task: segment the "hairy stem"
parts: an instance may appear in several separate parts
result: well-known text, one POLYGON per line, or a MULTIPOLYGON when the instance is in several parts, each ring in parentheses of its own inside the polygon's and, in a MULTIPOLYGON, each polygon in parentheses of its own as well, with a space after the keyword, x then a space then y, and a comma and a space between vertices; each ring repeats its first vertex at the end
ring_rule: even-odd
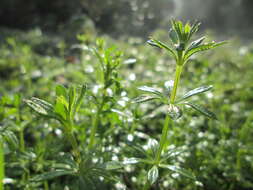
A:
MULTIPOLYGON (((166 119, 165 117, 164 125, 162 131, 162 135, 159 144, 158 152, 157 150, 155 161, 156 159, 156 163, 159 163, 161 156, 163 150, 167 140, 168 131, 169 127, 169 124, 170 118, 168 114, 166 114, 166 119)), ((170 98, 170 103, 173 104, 175 100, 176 96, 177 89, 179 82, 182 70, 182 64, 177 64, 176 69, 176 71, 174 83, 172 91, 171 100, 170 98)))
POLYGON ((159 163, 161 157, 162 151, 163 150, 167 140, 168 131, 169 127, 169 123, 170 119, 169 115, 167 114, 165 119, 163 128, 162 133, 161 139, 160 139, 158 151, 157 151, 155 160, 156 160, 157 163, 159 163))
POLYGON ((177 90, 180 79, 181 74, 183 66, 184 65, 177 65, 176 68, 176 72, 175 76, 174 83, 171 96, 170 101, 171 105, 172 104, 175 102, 177 90))

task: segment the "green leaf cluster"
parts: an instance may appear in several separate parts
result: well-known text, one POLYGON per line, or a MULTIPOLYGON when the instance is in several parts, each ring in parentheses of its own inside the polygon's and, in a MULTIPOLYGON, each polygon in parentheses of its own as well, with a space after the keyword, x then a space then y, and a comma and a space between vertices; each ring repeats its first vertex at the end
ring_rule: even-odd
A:
POLYGON ((202 52, 222 45, 226 43, 225 41, 221 42, 210 42, 204 43, 205 37, 202 37, 196 40, 191 42, 191 40, 194 34, 199 30, 200 22, 196 22, 192 24, 191 25, 188 21, 185 25, 180 21, 179 21, 172 19, 171 22, 172 27, 169 31, 169 37, 171 42, 170 45, 168 45, 160 41, 153 38, 152 38, 147 42, 152 46, 153 46, 164 49, 175 59, 177 64, 180 65, 184 65, 189 60, 191 56, 199 52, 202 52))

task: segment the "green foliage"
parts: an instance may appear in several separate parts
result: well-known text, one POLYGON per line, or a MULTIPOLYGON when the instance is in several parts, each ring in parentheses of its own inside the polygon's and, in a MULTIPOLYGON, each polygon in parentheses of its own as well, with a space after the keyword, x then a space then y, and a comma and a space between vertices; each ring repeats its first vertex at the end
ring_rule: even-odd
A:
MULTIPOLYGON (((129 38, 128 43, 108 38, 95 40, 95 36, 88 34, 79 35, 80 43, 56 47, 54 38, 39 33, 34 30, 27 33, 15 33, 0 45, 1 84, 0 91, 0 135, 4 141, 5 172, 4 170, 5 189, 56 189, 82 189, 87 190, 108 189, 180 189, 184 190, 195 189, 245 190, 253 188, 252 145, 252 124, 253 120, 252 107, 252 46, 239 46, 232 41, 232 46, 220 49, 214 53, 192 56, 189 64, 184 63, 174 74, 173 61, 168 56, 167 51, 161 52, 153 51, 140 40, 129 38), (208 119, 216 117, 207 108, 215 112, 219 121, 208 119), (171 81, 174 77, 178 88, 173 90, 176 84, 171 81), (53 43, 47 46, 45 41, 53 43)), ((170 32, 171 45, 167 45, 178 55, 174 45, 179 43, 176 32, 170 32)), ((193 43, 189 40, 184 53, 188 47, 194 48, 204 44, 203 37, 193 43)), ((183 34, 193 28, 182 24, 183 34)), ((156 37, 163 41, 163 32, 156 37)), ((66 43, 58 37, 62 44, 66 43)))
POLYGON ((159 172, 157 166, 153 166, 148 172, 148 177, 147 175, 148 181, 152 184, 154 184, 158 178, 159 176, 159 172))
POLYGON ((188 61, 190 57, 196 53, 204 51, 215 48, 226 43, 227 42, 219 42, 217 43, 213 41, 213 42, 202 44, 203 40, 204 41, 205 37, 203 37, 190 43, 190 41, 193 36, 199 29, 200 24, 199 22, 195 22, 194 24, 187 23, 184 25, 181 21, 171 20, 171 22, 172 28, 170 29, 169 36, 172 43, 172 48, 167 45, 155 39, 152 38, 147 42, 151 45, 157 47, 162 48, 168 51, 173 57, 178 65, 183 65, 188 61))

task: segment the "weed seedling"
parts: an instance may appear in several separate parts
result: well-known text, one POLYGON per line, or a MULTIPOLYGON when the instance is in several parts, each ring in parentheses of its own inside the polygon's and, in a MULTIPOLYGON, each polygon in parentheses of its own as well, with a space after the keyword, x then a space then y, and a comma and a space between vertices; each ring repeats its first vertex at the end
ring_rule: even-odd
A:
POLYGON ((145 150, 143 148, 142 152, 147 152, 146 159, 139 160, 141 159, 136 158, 134 164, 141 162, 151 165, 150 169, 147 173, 147 177, 148 181, 143 189, 148 189, 155 183, 159 177, 159 168, 163 168, 190 178, 195 179, 195 178, 191 173, 180 167, 166 162, 170 158, 174 156, 178 151, 177 149, 167 152, 165 150, 168 139, 169 124, 182 116, 182 107, 185 106, 190 107, 207 117, 214 119, 217 119, 214 113, 199 105, 188 100, 191 97, 207 91, 211 90, 213 86, 202 86, 189 91, 181 97, 177 97, 177 91, 179 86, 180 78, 183 68, 194 54, 208 50, 222 45, 226 42, 214 42, 204 43, 205 37, 203 37, 191 42, 193 35, 198 31, 200 24, 198 21, 193 24, 188 23, 184 24, 180 21, 172 20, 171 23, 172 27, 169 32, 169 35, 171 43, 168 45, 158 40, 151 38, 148 42, 148 44, 157 48, 166 50, 174 59, 176 63, 176 69, 173 87, 168 90, 166 94, 154 88, 146 86, 143 86, 138 89, 145 93, 138 97, 133 101, 136 103, 141 103, 149 101, 156 100, 167 106, 167 111, 161 136, 159 143, 153 139, 148 142, 148 146, 151 151, 145 150))

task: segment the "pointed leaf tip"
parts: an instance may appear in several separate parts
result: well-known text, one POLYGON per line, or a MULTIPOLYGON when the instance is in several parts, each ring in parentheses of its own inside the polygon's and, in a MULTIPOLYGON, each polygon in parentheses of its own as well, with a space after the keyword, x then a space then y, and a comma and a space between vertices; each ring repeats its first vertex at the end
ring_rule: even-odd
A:
POLYGON ((159 176, 159 172, 157 166, 153 166, 148 172, 148 181, 152 184, 154 184, 157 180, 159 176))

